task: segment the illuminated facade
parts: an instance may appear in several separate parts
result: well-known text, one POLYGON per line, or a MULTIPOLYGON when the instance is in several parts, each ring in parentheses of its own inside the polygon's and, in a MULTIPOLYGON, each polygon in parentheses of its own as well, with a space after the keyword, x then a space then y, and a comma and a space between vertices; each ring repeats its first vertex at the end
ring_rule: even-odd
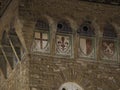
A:
POLYGON ((120 54, 120 15, 120 0, 5 0, 1 0, 0 3, 0 65, 0 90, 120 90, 120 54))

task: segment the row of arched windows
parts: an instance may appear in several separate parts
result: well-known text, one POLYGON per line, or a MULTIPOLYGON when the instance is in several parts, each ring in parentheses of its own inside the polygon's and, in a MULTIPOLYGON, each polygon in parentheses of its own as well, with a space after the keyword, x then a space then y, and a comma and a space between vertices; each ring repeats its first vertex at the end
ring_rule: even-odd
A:
MULTIPOLYGON (((95 59, 96 57, 96 47, 98 47, 96 43, 97 38, 96 40, 95 28, 93 26, 91 21, 85 21, 81 24, 76 32, 76 33, 78 37, 77 44, 79 45, 73 46, 73 41, 75 41, 73 37, 73 31, 69 23, 64 21, 59 21, 56 26, 57 28, 55 39, 55 51, 56 55, 62 56, 65 57, 71 57, 73 53, 73 47, 79 46, 78 47, 78 56, 82 58, 88 58, 95 59)), ((118 60, 118 50, 117 52, 118 47, 117 42, 118 44, 117 33, 116 34, 115 29, 112 24, 108 23, 105 26, 104 24, 103 33, 103 34, 100 40, 99 54, 103 60, 116 61, 118 60)), ((49 23, 46 22, 42 20, 38 20, 35 25, 34 34, 34 38, 32 46, 32 52, 39 52, 46 53, 50 53, 50 42, 51 38, 50 33, 50 28, 49 23)))
MULTIPOLYGON (((54 47, 55 45, 55 53, 57 56, 66 57, 72 57, 74 53, 74 48, 77 48, 77 54, 79 58, 90 59, 94 59, 95 61, 98 54, 102 60, 110 61, 114 61, 116 62, 118 61, 119 53, 119 47, 118 36, 116 32, 115 33, 115 29, 112 24, 108 23, 104 26, 103 30, 103 34, 102 37, 99 38, 100 45, 97 44, 99 43, 96 43, 98 39, 96 37, 95 29, 93 26, 91 21, 84 21, 79 27, 76 31, 76 34, 74 34, 74 33, 69 23, 63 20, 64 21, 59 21, 56 26, 55 42, 54 47), (77 36, 76 40, 75 40, 73 35, 78 35, 77 36), (75 43, 74 45, 74 41, 77 41, 76 45, 75 43), (97 49, 98 48, 100 49, 97 49)), ((7 77, 7 61, 13 70, 14 66, 15 67, 19 60, 21 60, 22 55, 24 55, 24 51, 21 43, 14 27, 15 26, 10 26, 10 30, 6 31, 3 32, 0 49, 0 67, 5 77, 7 77)), ((47 54, 47 55, 51 53, 51 46, 50 48, 51 42, 51 35, 53 34, 50 34, 50 26, 48 22, 42 20, 38 20, 35 25, 34 33, 33 36, 34 36, 32 44, 32 48, 31 48, 33 53, 42 53, 47 54)))

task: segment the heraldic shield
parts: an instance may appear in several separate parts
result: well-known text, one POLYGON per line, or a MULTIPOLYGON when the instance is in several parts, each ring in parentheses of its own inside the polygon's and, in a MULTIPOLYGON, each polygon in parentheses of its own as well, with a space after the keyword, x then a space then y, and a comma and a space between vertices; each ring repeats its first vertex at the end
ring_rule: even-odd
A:
POLYGON ((93 57, 94 52, 93 54, 94 51, 93 48, 94 45, 93 40, 92 38, 80 38, 79 47, 80 45, 80 56, 85 57, 93 57))
POLYGON ((71 55, 71 47, 70 36, 66 35, 68 36, 62 35, 56 35, 56 48, 57 54, 66 55, 71 55))
POLYGON ((48 33, 43 33, 39 32, 41 33, 36 32, 35 34, 35 38, 33 42, 32 49, 33 51, 44 52, 48 52, 49 50, 49 46, 48 33))
POLYGON ((108 58, 110 58, 114 56, 115 54, 115 41, 113 40, 103 40, 102 43, 102 49, 103 55, 107 57, 108 58))

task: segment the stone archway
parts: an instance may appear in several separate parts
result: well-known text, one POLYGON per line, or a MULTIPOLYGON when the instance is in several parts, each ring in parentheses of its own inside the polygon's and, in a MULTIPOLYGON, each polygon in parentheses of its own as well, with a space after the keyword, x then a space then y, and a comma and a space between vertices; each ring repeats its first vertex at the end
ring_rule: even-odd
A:
POLYGON ((72 82, 68 82, 63 84, 62 84, 59 89, 60 90, 84 90, 76 83, 72 82))

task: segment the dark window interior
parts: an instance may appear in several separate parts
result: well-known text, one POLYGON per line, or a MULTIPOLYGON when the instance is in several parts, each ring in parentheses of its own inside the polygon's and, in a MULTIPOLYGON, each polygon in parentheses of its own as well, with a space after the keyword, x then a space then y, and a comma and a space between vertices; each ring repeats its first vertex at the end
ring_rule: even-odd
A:
POLYGON ((41 30, 49 30, 49 24, 42 20, 37 20, 37 22, 35 26, 36 29, 41 30))
POLYGON ((90 21, 88 21, 84 22, 81 26, 80 24, 80 28, 77 30, 77 34, 78 33, 82 36, 94 36, 95 35, 94 30, 94 28, 92 26, 90 21))
POLYGON ((72 33, 72 29, 69 24, 70 23, 68 23, 64 21, 60 21, 59 23, 58 21, 57 28, 57 32, 62 33, 69 33, 67 34, 72 33))
POLYGON ((117 32, 116 34, 115 29, 111 24, 107 24, 104 26, 103 37, 110 38, 117 38, 117 32))

